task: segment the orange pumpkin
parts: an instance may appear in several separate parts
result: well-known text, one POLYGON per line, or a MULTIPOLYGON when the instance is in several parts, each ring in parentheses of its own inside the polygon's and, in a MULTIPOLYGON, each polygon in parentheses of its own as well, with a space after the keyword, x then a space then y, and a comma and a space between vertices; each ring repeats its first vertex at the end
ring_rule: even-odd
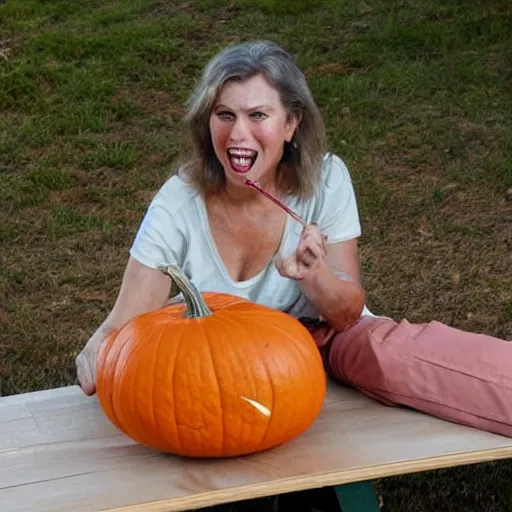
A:
POLYGON ((326 390, 326 379, 320 354, 309 332, 299 321, 282 312, 226 294, 206 293, 202 296, 175 266, 163 270, 176 282, 185 300, 185 304, 174 304, 137 317, 107 337, 98 351, 96 384, 98 397, 103 410, 112 423, 134 440, 157 450, 192 457, 229 457, 265 450, 292 439, 307 429, 320 413, 326 390))

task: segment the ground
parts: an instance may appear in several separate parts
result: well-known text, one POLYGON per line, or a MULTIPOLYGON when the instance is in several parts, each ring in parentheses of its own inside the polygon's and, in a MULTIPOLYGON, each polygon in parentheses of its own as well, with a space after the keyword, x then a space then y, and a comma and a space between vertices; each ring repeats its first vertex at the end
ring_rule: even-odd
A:
MULTIPOLYGON (((292 4, 269 0, 197 0, 188 2, 163 0, 25 0, 0 2, 0 338, 0 394, 6 395, 70 384, 75 381, 74 357, 113 304, 133 237, 150 198, 175 167, 186 139, 180 123, 187 97, 204 63, 225 44, 252 38, 270 38, 290 49, 303 69, 326 121, 330 149, 343 158, 350 171, 357 194, 363 232, 360 243, 364 281, 370 308, 377 313, 418 322, 434 318, 460 328, 512 339, 512 10, 508 0, 469 1, 300 0, 292 4)), ((502 462, 387 479, 376 483, 385 498, 385 511, 512 511, 511 463, 502 462)))

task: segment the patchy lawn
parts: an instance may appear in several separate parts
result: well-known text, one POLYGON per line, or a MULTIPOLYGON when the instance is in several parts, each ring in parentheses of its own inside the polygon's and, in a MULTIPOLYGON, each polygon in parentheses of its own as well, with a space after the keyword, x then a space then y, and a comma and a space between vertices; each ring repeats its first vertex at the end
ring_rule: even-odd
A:
MULTIPOLYGON (((507 0, 472 2, 460 0, 361 1, 297 0, 290 6, 276 0, 198 0, 186 2, 164 0, 52 0, 6 0, 0 4, 0 373, 0 394, 6 395, 69 384, 75 381, 74 357, 113 304, 133 237, 151 196, 173 170, 184 141, 181 118, 187 97, 204 63, 227 43, 256 38, 274 39, 294 53, 326 118, 330 147, 348 164, 356 187, 364 232, 361 242, 362 264, 370 309, 382 314, 418 322, 435 318, 460 328, 512 339, 512 8, 507 0)), ((511 463, 500 462, 377 481, 384 495, 385 511, 512 511, 511 463)))

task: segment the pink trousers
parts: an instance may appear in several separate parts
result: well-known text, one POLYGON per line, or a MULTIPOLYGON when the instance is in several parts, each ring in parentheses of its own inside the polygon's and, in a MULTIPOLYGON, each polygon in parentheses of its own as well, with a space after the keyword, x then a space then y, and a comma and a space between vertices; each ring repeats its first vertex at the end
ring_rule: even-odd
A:
POLYGON ((512 437, 512 343, 486 335, 464 332, 435 321, 423 324, 412 324, 405 320, 398 322, 385 318, 362 317, 359 321, 341 333, 333 331, 326 323, 307 325, 321 351, 327 371, 335 380, 357 389, 366 395, 388 405, 407 406, 443 419, 512 437))

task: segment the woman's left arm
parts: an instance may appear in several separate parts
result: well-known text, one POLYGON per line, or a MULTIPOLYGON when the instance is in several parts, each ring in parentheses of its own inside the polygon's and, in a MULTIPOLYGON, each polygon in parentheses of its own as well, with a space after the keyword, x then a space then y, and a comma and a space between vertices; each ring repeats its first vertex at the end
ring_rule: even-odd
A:
POLYGON ((342 242, 330 244, 324 243, 320 230, 314 225, 310 225, 305 228, 296 251, 293 255, 280 261, 277 268, 282 275, 297 280, 302 291, 315 308, 328 323, 335 329, 340 332, 358 320, 365 304, 365 293, 360 281, 360 268, 357 243, 357 239, 353 239, 342 242))
POLYGON ((338 331, 342 331, 359 319, 365 303, 365 292, 361 284, 357 239, 352 239, 347 241, 331 244, 326 244, 325 257, 316 263, 299 283, 303 293, 327 322, 338 331))

